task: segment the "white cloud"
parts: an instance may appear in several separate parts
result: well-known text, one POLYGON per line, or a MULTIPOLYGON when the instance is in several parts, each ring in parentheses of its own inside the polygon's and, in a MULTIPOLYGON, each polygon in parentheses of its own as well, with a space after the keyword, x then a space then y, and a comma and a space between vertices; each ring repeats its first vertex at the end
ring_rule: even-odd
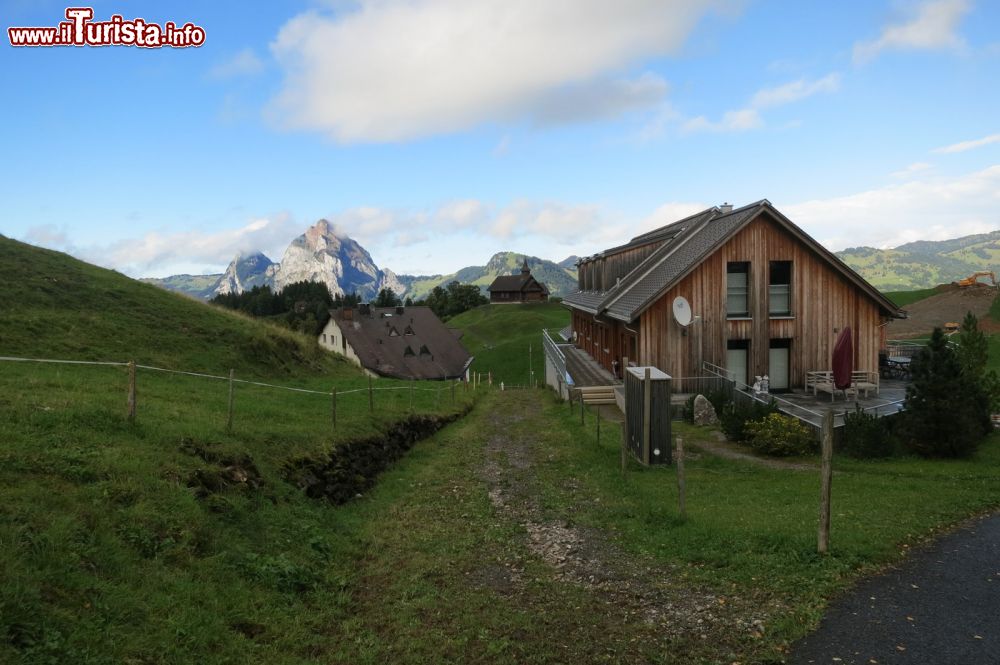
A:
POLYGON ((831 93, 839 90, 841 77, 838 73, 832 73, 820 79, 813 81, 801 79, 773 88, 762 89, 755 94, 750 103, 751 108, 761 109, 779 106, 795 102, 819 93, 831 93))
POLYGON ((887 26, 879 37, 872 41, 855 43, 853 54, 855 64, 868 62, 873 59, 882 51, 888 49, 928 50, 959 49, 965 47, 965 42, 957 33, 959 23, 965 14, 972 8, 969 0, 929 0, 919 6, 908 20, 887 26))
POLYGON ((601 0, 482 0, 470 3, 464 0, 361 0, 354 9, 331 12, 310 11, 295 17, 283 26, 270 48, 285 72, 284 87, 269 109, 277 121, 286 127, 322 131, 341 142, 404 140, 471 128, 484 122, 530 121, 541 125, 608 117, 661 101, 668 86, 652 73, 631 80, 621 78, 621 71, 644 58, 676 52, 703 14, 721 4, 714 0, 631 0, 614 4, 601 0))
POLYGON ((915 162, 900 170, 889 174, 894 178, 903 179, 908 178, 932 168, 932 164, 925 162, 915 162))
POLYGON ((277 262, 290 240, 304 231, 286 213, 271 217, 252 220, 241 227, 213 232, 206 232, 198 230, 175 232, 150 232, 139 238, 119 240, 107 246, 91 246, 79 248, 79 253, 84 260, 111 267, 131 275, 170 274, 171 267, 176 265, 207 264, 222 266, 228 264, 238 251, 262 251, 277 262))
POLYGON ((917 180, 840 197, 778 206, 785 214, 828 248, 838 250, 854 246, 894 247, 917 239, 934 240, 988 232, 1000 228, 1000 164, 986 169, 954 177, 917 180))
POLYGON ((70 245, 65 227, 60 228, 52 224, 46 224, 29 228, 24 235, 23 240, 31 244, 48 248, 68 249, 70 245))
POLYGON ((935 149, 931 152, 949 154, 962 152, 995 143, 1000 142, 1000 134, 993 134, 980 139, 961 142, 935 149))
POLYGON ((252 49, 246 48, 227 59, 217 64, 209 70, 209 77, 217 79, 225 79, 243 76, 252 76, 262 71, 265 65, 257 56, 252 49))
POLYGON ((764 109, 773 108, 796 102, 820 93, 832 93, 839 90, 841 80, 839 73, 831 73, 824 77, 816 80, 801 79, 775 87, 761 89, 754 94, 748 106, 744 108, 725 112, 720 120, 712 121, 703 115, 685 121, 681 127, 682 131, 690 133, 703 131, 720 132, 737 132, 757 129, 764 126, 764 121, 759 111, 764 109))
POLYGON ((686 121, 682 126, 682 131, 693 133, 701 131, 722 132, 734 132, 745 131, 760 128, 764 123, 756 109, 741 109, 732 111, 727 111, 719 121, 710 121, 704 116, 699 116, 686 121))
POLYGON ((673 223, 710 207, 708 204, 688 202, 668 202, 660 206, 652 213, 641 221, 630 237, 673 223))
POLYGON ((448 203, 440 207, 436 212, 434 216, 443 226, 455 228, 466 228, 483 222, 487 217, 489 213, 488 207, 480 201, 473 199, 467 199, 448 203))

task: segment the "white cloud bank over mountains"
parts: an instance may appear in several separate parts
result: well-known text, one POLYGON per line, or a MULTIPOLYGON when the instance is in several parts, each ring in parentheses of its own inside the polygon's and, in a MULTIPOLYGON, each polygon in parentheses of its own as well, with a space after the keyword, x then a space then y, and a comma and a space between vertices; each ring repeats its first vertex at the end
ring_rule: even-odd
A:
MULTIPOLYGON (((719 202, 669 201, 639 220, 598 204, 548 201, 514 200, 500 207, 475 199, 450 201, 432 210, 395 210, 370 206, 348 209, 326 216, 340 232, 356 239, 376 257, 376 262, 399 272, 446 272, 487 259, 491 253, 506 248, 532 248, 532 253, 557 260, 566 254, 589 254, 620 243, 640 233, 677 220, 719 202)), ((911 168, 906 181, 841 196, 796 202, 771 198, 772 202, 793 221, 834 252, 852 246, 893 247, 916 240, 941 240, 1000 229, 1000 164, 957 176, 937 176, 932 169, 911 168)), ((65 229, 49 225, 33 228, 24 236, 29 242, 67 250, 87 260, 136 276, 163 275, 189 271, 178 266, 204 265, 220 271, 238 251, 260 249, 276 260, 290 241, 317 220, 297 220, 286 214, 254 219, 240 227, 215 231, 150 232, 139 238, 125 239, 103 246, 74 246, 65 229)), ((734 201, 738 207, 751 201, 734 201)))

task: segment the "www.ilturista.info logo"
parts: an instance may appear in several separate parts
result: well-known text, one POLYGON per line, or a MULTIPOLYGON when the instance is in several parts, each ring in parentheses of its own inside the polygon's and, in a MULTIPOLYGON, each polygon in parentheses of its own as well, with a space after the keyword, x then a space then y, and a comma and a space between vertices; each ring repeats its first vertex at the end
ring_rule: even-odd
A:
POLYGON ((198 47, 205 43, 206 35, 205 29, 190 22, 178 27, 175 22, 168 21, 163 26, 138 18, 126 20, 120 15, 112 15, 109 21, 93 21, 94 11, 89 7, 70 7, 65 10, 66 20, 53 27, 9 27, 7 31, 11 46, 19 47, 88 46, 134 46, 146 48, 170 47, 175 48, 198 47))

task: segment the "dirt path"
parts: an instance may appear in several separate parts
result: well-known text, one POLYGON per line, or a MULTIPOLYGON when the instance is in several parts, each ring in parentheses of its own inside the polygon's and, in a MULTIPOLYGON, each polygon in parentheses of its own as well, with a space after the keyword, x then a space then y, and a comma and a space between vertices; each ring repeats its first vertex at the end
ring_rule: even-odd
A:
MULTIPOLYGON (((533 397, 508 393, 506 408, 495 408, 488 416, 491 434, 484 444, 484 458, 481 473, 497 515, 522 527, 526 546, 533 556, 550 566, 557 580, 585 590, 642 632, 642 639, 656 640, 664 650, 675 640, 699 636, 703 640, 724 643, 764 633, 768 614, 755 604, 695 587, 683 581, 676 566, 667 566, 625 552, 615 545, 609 535, 598 530, 576 525, 569 515, 554 515, 540 507, 538 480, 533 468, 544 452, 530 435, 532 420, 542 422, 540 408, 533 397)), ((510 559, 489 572, 491 588, 515 595, 524 589, 525 562, 510 559)))

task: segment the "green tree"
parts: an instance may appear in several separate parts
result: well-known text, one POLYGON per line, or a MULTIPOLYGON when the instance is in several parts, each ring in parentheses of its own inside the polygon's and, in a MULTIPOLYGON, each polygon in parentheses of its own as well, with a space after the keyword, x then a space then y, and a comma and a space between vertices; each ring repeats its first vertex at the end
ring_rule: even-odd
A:
POLYGON ((978 328, 978 319, 972 312, 968 312, 963 321, 959 332, 953 339, 957 340, 956 350, 963 375, 968 382, 977 388, 978 398, 982 403, 981 407, 984 412, 984 430, 988 433, 991 429, 989 411, 1000 411, 1000 378, 995 371, 987 369, 989 358, 989 348, 988 337, 978 328))
POLYGON ((912 382, 907 388, 904 412, 900 424, 901 440, 906 447, 921 455, 931 457, 964 457, 973 453, 985 435, 983 424, 984 412, 979 386, 967 380, 958 355, 950 346, 941 328, 936 328, 929 343, 913 359, 911 364, 912 382))
POLYGON ((401 301, 391 288, 382 288, 379 292, 373 304, 376 307, 394 307, 400 305, 401 301))

